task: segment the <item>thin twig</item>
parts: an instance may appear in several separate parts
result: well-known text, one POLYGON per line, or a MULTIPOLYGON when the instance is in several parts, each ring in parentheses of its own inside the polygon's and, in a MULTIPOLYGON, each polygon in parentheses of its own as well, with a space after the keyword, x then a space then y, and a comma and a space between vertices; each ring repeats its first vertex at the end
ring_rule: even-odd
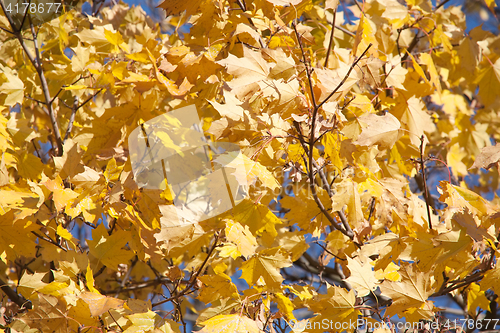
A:
POLYGON ((133 269, 138 261, 138 259, 137 255, 136 255, 127 271, 120 284, 120 286, 116 292, 115 294, 115 298, 117 298, 127 282, 133 269))
POLYGON ((435 10, 437 10, 451 0, 445 0, 443 1, 438 5, 436 6, 435 10))
POLYGON ((335 28, 339 30, 352 37, 355 37, 356 35, 356 34, 342 27, 343 26, 336 25, 335 28))
POLYGON ((357 58, 350 67, 346 75, 345 75, 343 79, 333 91, 326 97, 324 101, 320 103, 317 107, 318 109, 332 97, 342 86, 345 83, 353 69, 357 66, 358 63, 364 56, 368 51, 371 48, 372 44, 370 43, 360 57, 357 58))
POLYGON ((31 141, 34 147, 35 151, 36 152, 38 157, 41 159, 42 157, 34 141, 34 139, 31 140, 31 141))
POLYGON ((110 311, 111 310, 108 310, 108 314, 110 315, 114 322, 115 322, 122 332, 124 331, 123 329, 113 316, 110 311))
POLYGON ((152 307, 158 306, 165 303, 178 299, 178 298, 192 293, 196 290, 190 290, 196 284, 197 278, 200 275, 209 259, 212 255, 218 245, 219 235, 220 234, 216 233, 214 242, 205 259, 198 269, 191 277, 187 286, 181 291, 175 295, 171 297, 156 303, 152 304, 152 307))
MULTIPOLYGON (((244 13, 245 11, 246 13, 246 4, 239 0, 236 0, 237 3, 244 13)), ((265 48, 265 44, 260 35, 259 38, 259 43, 261 47, 261 48, 265 48)), ((255 27, 255 25, 250 17, 247 17, 247 18, 249 22, 252 27, 255 27)))
POLYGON ((336 10, 334 10, 333 15, 332 25, 331 34, 327 51, 326 58, 324 63, 324 67, 327 67, 329 58, 332 48, 334 38, 334 34, 336 17, 336 10))
POLYGON ((63 143, 68 139, 73 127, 73 125, 77 110, 78 110, 78 97, 76 96, 74 96, 74 102, 73 104, 71 116, 70 116, 68 125, 63 141, 63 143))
MULTIPOLYGON (((340 227, 336 222, 332 215, 327 211, 318 196, 315 185, 314 169, 313 169, 315 162, 313 164, 313 157, 315 138, 315 128, 318 111, 322 104, 327 101, 330 96, 318 105, 315 98, 312 81, 311 74, 312 71, 306 59, 302 43, 301 37, 298 32, 295 22, 292 23, 301 52, 309 84, 311 99, 314 108, 311 123, 311 127, 309 141, 308 161, 307 165, 309 165, 308 171, 310 184, 309 185, 314 199, 318 207, 334 228, 340 231, 351 239, 354 239, 354 234, 348 223, 344 225, 345 229, 340 227)), ((344 78, 335 89, 334 93, 343 85, 353 68, 365 54, 371 46, 371 43, 362 55, 353 64, 344 78)), ((343 223, 347 220, 344 213, 340 211, 338 213, 343 223)))
POLYGON ((424 135, 422 135, 420 139, 421 140, 420 151, 420 163, 423 181, 425 197, 425 199, 427 210, 429 228, 432 230, 432 226, 430 210, 429 197, 428 189, 426 181, 425 164, 424 158, 423 157, 423 153, 424 135))
POLYGON ((371 219, 371 218, 373 215, 374 210, 375 206, 375 201, 376 201, 375 197, 372 197, 370 205, 370 209, 368 219, 368 223, 371 219))
POLYGON ((45 237, 41 235, 40 235, 34 231, 31 231, 31 233, 38 237, 38 238, 43 240, 58 247, 64 251, 67 252, 68 250, 49 237, 45 237))

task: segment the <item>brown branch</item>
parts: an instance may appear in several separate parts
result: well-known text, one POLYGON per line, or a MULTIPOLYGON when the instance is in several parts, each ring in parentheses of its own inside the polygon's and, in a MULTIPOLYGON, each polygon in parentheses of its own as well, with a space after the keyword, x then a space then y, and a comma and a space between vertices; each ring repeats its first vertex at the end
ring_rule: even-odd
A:
POLYGON ((40 239, 45 241, 58 247, 64 251, 67 252, 68 250, 49 237, 45 237, 41 235, 40 235, 34 231, 31 231, 31 233, 38 237, 40 239))
POLYGON ((218 245, 219 235, 220 234, 216 233, 214 242, 205 259, 198 269, 191 277, 187 286, 183 290, 176 294, 171 297, 156 303, 152 304, 152 308, 153 307, 175 300, 176 300, 180 297, 185 296, 194 292, 195 290, 190 289, 196 284, 197 278, 201 273, 204 269, 204 267, 218 245))
POLYGON ((131 264, 125 275, 122 280, 118 289, 115 294, 115 298, 117 298, 127 282, 130 276, 131 272, 135 266, 138 261, 138 259, 137 255, 136 255, 131 264))
POLYGON ((406 53, 401 60, 401 63, 404 63, 407 59, 409 56, 409 55, 416 46, 421 37, 420 34, 420 30, 419 30, 411 41, 406 53))
POLYGON ((115 294, 119 291, 119 292, 123 292, 134 291, 144 289, 149 287, 153 287, 158 285, 162 285, 168 282, 171 282, 169 278, 165 277, 158 277, 157 279, 141 282, 131 282, 128 287, 126 287, 110 290, 105 291, 101 291, 101 293, 106 295, 115 294))
POLYGON ((61 101, 64 105, 72 110, 72 113, 70 117, 68 127, 63 140, 63 143, 68 139, 73 127, 73 125, 76 114, 77 111, 91 100, 100 93, 103 89, 104 88, 101 88, 91 96, 87 98, 84 102, 79 105, 78 104, 78 98, 75 96, 73 107, 70 108, 65 102, 61 100, 61 101))
POLYGON ((430 202, 428 189, 426 181, 425 164, 424 158, 423 155, 424 154, 423 149, 424 139, 424 135, 422 135, 420 139, 421 140, 420 149, 420 164, 422 175, 424 188, 426 207, 427 208, 428 222, 429 227, 432 231, 432 226, 430 210, 430 202))
POLYGON ((334 34, 336 17, 336 10, 334 10, 333 15, 332 25, 331 34, 327 51, 326 58, 324 63, 324 67, 327 67, 329 58, 332 48, 334 38, 334 34))
POLYGON ((436 6, 435 10, 437 10, 451 0, 445 0, 443 1, 438 5, 436 6))
POLYGON ((375 201, 376 201, 375 197, 372 197, 370 205, 370 209, 368 218, 368 222, 370 221, 372 216, 373 216, 375 205, 375 201))
POLYGON ((370 43, 360 57, 356 58, 356 59, 350 67, 347 73, 344 77, 343 79, 338 85, 325 99, 325 100, 318 105, 317 108, 318 109, 332 97, 342 86, 348 78, 353 69, 357 66, 358 62, 364 57, 370 48, 371 48, 372 44, 370 43))
MULTIPOLYGON (((238 5, 241 9, 243 12, 243 16, 245 11, 246 13, 246 4, 242 3, 240 0, 236 0, 236 1, 238 5)), ((259 36, 259 43, 261 47, 261 48, 265 48, 265 46, 264 41, 263 41, 261 36, 259 36)), ((248 20, 251 26, 255 28, 255 26, 251 18, 249 17, 247 17, 248 20)))
POLYGON ((63 141, 63 143, 68 139, 73 127, 73 125, 77 110, 78 110, 78 97, 76 96, 74 96, 74 102, 73 104, 71 116, 70 116, 68 125, 63 141))
POLYGON ((351 66, 343 79, 330 95, 325 100, 319 104, 316 103, 311 76, 312 71, 306 59, 301 37, 298 32, 295 22, 292 23, 297 41, 300 48, 305 69, 309 84, 310 93, 312 102, 314 108, 311 123, 311 127, 309 141, 310 148, 308 154, 308 163, 309 167, 308 172, 309 176, 310 188, 314 199, 319 209, 326 217, 334 228, 340 231, 345 235, 352 239, 354 238, 354 234, 348 223, 344 213, 341 211, 337 212, 340 217, 345 229, 339 227, 332 215, 328 213, 323 204, 319 199, 315 186, 315 180, 313 168, 314 165, 313 160, 313 154, 315 139, 315 132, 316 120, 319 109, 324 103, 336 93, 345 82, 353 69, 358 63, 363 56, 367 53, 372 44, 369 45, 359 58, 357 58, 351 66))
MULTIPOLYGON (((348 233, 348 229, 342 229, 337 223, 334 219, 324 208, 317 195, 315 189, 314 190, 313 196, 315 196, 315 200, 318 206, 322 212, 324 214, 335 229, 340 231, 347 236, 348 233), (323 211, 321 208, 323 207, 323 211)), ((330 197, 333 195, 330 184, 328 182, 324 174, 323 170, 318 168, 316 162, 312 159, 313 166, 317 168, 321 178, 323 182, 323 186, 328 193, 330 197)), ((299 140, 307 156, 309 156, 309 150, 306 144, 298 123, 294 121, 294 124, 298 132, 299 140)), ((304 160, 306 167, 307 174, 310 175, 312 171, 310 172, 311 166, 308 167, 308 163, 304 160)), ((345 215, 342 213, 343 218, 345 219, 345 215)))
MULTIPOLYGON (((58 125, 52 105, 52 99, 51 99, 47 81, 44 74, 37 38, 33 24, 30 19, 30 25, 35 51, 35 55, 32 54, 26 44, 23 36, 21 32, 22 24, 19 29, 15 29, 15 24, 7 14, 6 16, 12 29, 13 34, 18 40, 25 53, 29 60, 35 68, 38 74, 41 83, 42 89, 45 99, 44 105, 47 107, 51 123, 55 136, 57 148, 57 155, 61 156, 63 152, 62 140, 58 125)), ((7 12, 3 1, 0 1, 0 5, 5 14, 7 12)))
POLYGON ((1 279, 0 280, 0 289, 7 295, 10 300, 16 304, 21 308, 32 309, 32 305, 31 301, 27 300, 21 295, 18 294, 9 286, 1 279))
POLYGON ((342 27, 343 26, 336 25, 335 28, 345 33, 346 34, 352 36, 350 37, 355 37, 356 35, 356 34, 342 27))

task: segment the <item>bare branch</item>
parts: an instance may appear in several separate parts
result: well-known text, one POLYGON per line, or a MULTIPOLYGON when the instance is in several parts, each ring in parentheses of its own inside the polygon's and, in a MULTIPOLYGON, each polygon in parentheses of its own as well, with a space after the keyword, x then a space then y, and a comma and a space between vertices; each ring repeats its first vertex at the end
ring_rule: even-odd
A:
MULTIPOLYGON (((35 55, 33 55, 26 44, 20 29, 15 29, 15 25, 11 18, 8 15, 6 16, 13 31, 12 31, 14 35, 18 40, 26 55, 31 63, 35 68, 38 74, 41 83, 42 89, 45 99, 44 105, 47 107, 57 146, 57 155, 61 156, 63 152, 62 140, 58 125, 53 108, 47 81, 44 74, 37 38, 33 24, 30 19, 30 25, 35 51, 35 55)), ((6 10, 3 1, 0 1, 0 5, 5 14, 6 10)))
POLYGON ((339 84, 325 99, 325 100, 320 103, 317 107, 318 109, 332 97, 342 86, 348 78, 353 69, 355 68, 358 63, 364 56, 368 51, 371 48, 372 44, 370 43, 360 57, 357 58, 350 67, 347 73, 339 84))
POLYGON ((426 207, 427 208, 428 222, 429 227, 432 231, 432 226, 430 210, 430 202, 428 189, 426 181, 425 164, 425 162, 423 156, 423 150, 424 140, 425 136, 423 134, 420 139, 421 140, 420 149, 420 164, 422 175, 424 188, 426 207))
POLYGON ((334 37, 335 26, 336 16, 336 10, 334 10, 333 15, 332 26, 330 38, 328 47, 326 57, 324 64, 324 67, 327 67, 329 58, 332 48, 334 37))
POLYGON ((21 308, 32 309, 32 303, 24 298, 22 295, 19 295, 9 286, 1 279, 0 280, 0 289, 8 296, 11 301, 15 303, 21 308))

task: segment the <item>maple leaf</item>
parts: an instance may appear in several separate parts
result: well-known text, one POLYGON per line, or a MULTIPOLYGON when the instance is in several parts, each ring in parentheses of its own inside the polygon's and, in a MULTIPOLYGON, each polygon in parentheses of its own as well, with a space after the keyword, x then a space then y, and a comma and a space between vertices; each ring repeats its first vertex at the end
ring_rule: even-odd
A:
POLYGON ((401 125, 397 118, 388 113, 383 116, 378 116, 374 114, 369 114, 359 118, 359 121, 368 125, 362 131, 362 133, 354 143, 364 146, 370 146, 378 144, 380 148, 391 148, 400 137, 402 134, 400 130, 401 125))
POLYGON ((117 309, 123 307, 125 301, 115 298, 102 295, 98 293, 90 292, 85 292, 79 295, 79 296, 84 302, 88 304, 90 310, 91 316, 99 316, 111 309, 117 309))
POLYGON ((245 316, 237 314, 231 315, 220 315, 213 317, 208 320, 201 323, 205 327, 198 332, 202 333, 214 333, 218 332, 223 333, 257 333, 261 332, 257 326, 256 322, 245 316))
POLYGON ((16 320, 12 326, 13 329, 23 331, 29 328, 24 326, 27 325, 31 328, 37 329, 43 332, 50 332, 61 333, 70 331, 75 329, 77 325, 68 317, 68 312, 67 305, 56 297, 42 294, 38 294, 36 299, 33 301, 34 309, 26 313, 16 320))
POLYGON ((254 285, 256 284, 265 285, 269 289, 275 289, 279 287, 283 279, 279 271, 280 268, 288 267, 292 265, 292 263, 288 255, 278 248, 272 248, 265 250, 258 253, 245 262, 241 265, 242 273, 241 277, 250 285, 254 285), (262 277, 263 283, 259 282, 262 277))
POLYGON ((363 264, 360 262, 359 258, 354 259, 347 257, 348 264, 347 266, 352 274, 346 279, 357 292, 359 297, 366 296, 372 292, 377 288, 377 283, 378 281, 375 277, 371 260, 363 264))
POLYGON ((393 302, 387 311, 387 315, 391 316, 411 308, 418 308, 427 301, 428 297, 432 294, 430 280, 426 277, 426 273, 418 271, 413 264, 406 263, 402 263, 398 272, 401 276, 401 281, 399 282, 385 280, 380 286, 382 294, 391 298, 393 302))
POLYGON ((90 254, 97 258, 103 264, 113 269, 117 270, 119 264, 127 263, 135 255, 130 251, 128 251, 122 248, 129 242, 128 236, 129 234, 122 230, 117 231, 111 235, 108 235, 108 232, 102 223, 92 232, 92 240, 88 240, 90 254))
POLYGON ((475 168, 481 168, 490 169, 495 164, 500 171, 499 163, 500 159, 500 145, 498 143, 494 146, 485 147, 481 149, 481 153, 477 156, 473 164, 470 169, 475 168))
POLYGON ((198 298, 201 302, 209 303, 217 299, 224 298, 233 297, 234 294, 238 293, 236 286, 231 282, 230 277, 223 273, 218 273, 217 275, 205 276, 199 278, 203 285, 200 294, 198 298))
POLYGON ((247 258, 255 253, 257 246, 257 242, 255 238, 252 234, 247 226, 243 227, 240 223, 228 220, 226 222, 226 227, 225 231, 227 240, 232 242, 237 245, 238 250, 243 256, 247 258))
MULTIPOLYGON (((327 285, 327 294, 317 296, 312 299, 307 301, 308 308, 316 313, 320 314, 311 319, 311 327, 314 328, 316 323, 320 322, 324 319, 342 323, 356 322, 360 311, 356 309, 356 298, 354 290, 348 291, 345 289, 335 286, 327 285)), ((347 325, 347 330, 351 333, 353 330, 352 326, 347 325)))
POLYGON ((402 99, 392 111, 391 113, 410 131, 410 140, 417 148, 420 144, 420 138, 426 131, 431 132, 434 126, 429 115, 425 112, 423 103, 418 99, 414 97, 410 97, 408 100, 402 99))
POLYGON ((239 184, 245 186, 253 183, 257 178, 267 187, 274 189, 280 186, 272 173, 264 166, 260 163, 251 159, 237 151, 225 153, 219 156, 213 161, 218 163, 226 168, 230 168, 236 170, 229 173, 235 177, 239 184))
MULTIPOLYGON (((64 332, 69 331, 179 332, 193 325, 184 305, 196 302, 196 323, 203 327, 202 332, 260 332, 288 326, 299 312, 307 315, 291 329, 300 332, 350 331, 362 316, 361 309, 410 322, 433 318, 445 306, 440 300, 451 295, 464 299, 464 314, 477 318, 478 312, 491 310, 487 295, 498 292, 499 269, 493 263, 498 254, 499 200, 489 195, 497 189, 498 174, 478 171, 499 165, 498 143, 500 67, 498 56, 499 35, 486 30, 488 25, 473 27, 463 34, 468 13, 451 4, 434 6, 430 1, 374 0, 338 9, 338 0, 258 0, 254 1, 170 0, 157 7, 169 17, 157 26, 139 6, 130 8, 123 2, 97 8, 99 15, 80 15, 79 10, 62 12, 57 20, 38 24, 13 36, 5 31, 17 31, 5 16, 0 16, 0 258, 7 270, 1 279, 5 302, 0 324, 14 331, 64 332), (424 159, 427 183, 417 191, 429 190, 439 171, 440 159, 448 164, 450 177, 440 182, 440 203, 428 208, 412 184, 418 159, 424 159), (179 155, 177 160, 151 162, 154 156, 138 152, 138 145, 144 143, 142 130, 157 137, 152 142, 179 155), (207 172, 219 175, 213 178, 195 171, 200 159, 188 159, 182 147, 195 141, 206 146, 206 132, 221 141, 195 153, 206 157, 207 172), (182 112, 166 121, 152 120, 186 106, 197 109, 200 122, 180 129, 178 140, 168 131, 188 114, 182 112), (345 271, 347 289, 328 285, 316 289, 316 281, 341 281, 335 267, 345 271), (186 186, 176 192, 166 173, 183 173, 186 186), (218 200, 229 189, 238 196, 227 205, 218 200), (153 304, 176 310, 159 315, 152 312, 153 304), (158 296, 162 285, 175 287, 172 295, 158 296), (312 243, 322 246, 322 256, 310 249, 312 243), (209 209, 212 214, 200 223, 196 220, 209 209), (141 159, 141 172, 129 160, 141 159), (140 188, 146 185, 158 185, 159 189, 140 188), (2 317, 13 317, 9 326, 2 317)), ((486 0, 487 9, 494 10, 494 0, 486 0)))
POLYGON ((500 58, 492 65, 487 67, 480 71, 475 81, 479 86, 479 95, 482 99, 484 104, 489 105, 493 103, 498 97, 497 92, 500 87, 500 58))

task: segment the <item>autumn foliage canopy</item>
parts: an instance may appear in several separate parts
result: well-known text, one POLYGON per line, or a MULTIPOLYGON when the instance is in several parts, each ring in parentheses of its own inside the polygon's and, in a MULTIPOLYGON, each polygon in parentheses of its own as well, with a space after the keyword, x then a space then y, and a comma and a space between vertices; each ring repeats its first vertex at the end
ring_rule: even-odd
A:
MULTIPOLYGON (((500 37, 478 26, 468 30, 462 9, 428 0, 374 0, 358 1, 312 0, 165 0, 160 6, 167 18, 158 25, 140 8, 121 3, 94 7, 84 15, 81 4, 51 21, 18 29, 5 13, 6 1, 0 0, 0 209, 0 283, 2 291, 0 331, 19 332, 225 332, 354 332, 353 323, 380 324, 397 331, 396 323, 425 323, 435 330, 500 328, 498 244, 500 235, 500 201, 498 197, 500 141, 500 37), (246 199, 224 214, 193 224, 176 224, 170 210, 175 199, 169 190, 141 188, 135 180, 130 160, 128 139, 133 130, 156 117, 188 105, 196 105, 206 137, 213 141, 234 143, 240 147, 245 174, 237 180, 251 184, 246 199)), ((494 13, 495 1, 486 0, 483 8, 494 13)), ((222 185, 210 191, 226 191, 222 185)))

